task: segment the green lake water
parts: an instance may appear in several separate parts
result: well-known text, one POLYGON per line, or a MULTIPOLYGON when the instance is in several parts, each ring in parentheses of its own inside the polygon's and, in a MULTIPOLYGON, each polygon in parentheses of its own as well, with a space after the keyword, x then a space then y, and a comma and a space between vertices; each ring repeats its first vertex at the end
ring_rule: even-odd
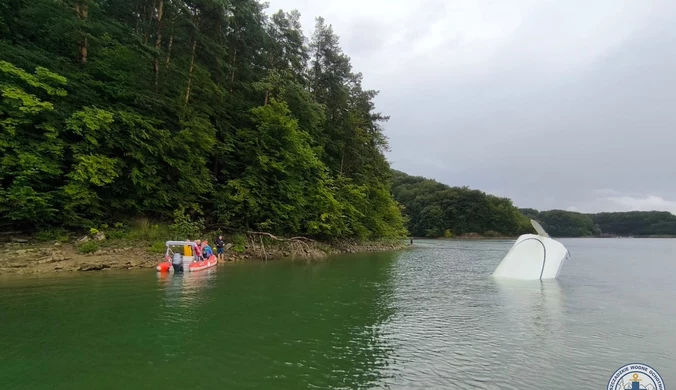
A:
POLYGON ((0 276, 0 389, 354 389, 379 388, 402 389, 603 389, 612 373, 623 364, 638 362, 650 365, 662 375, 669 389, 676 385, 676 239, 561 239, 571 252, 558 280, 549 282, 497 282, 490 275, 514 241, 417 241, 414 249, 397 252, 340 256, 318 264, 286 261, 232 264, 193 274, 160 276, 152 270, 110 271, 32 276, 0 276))

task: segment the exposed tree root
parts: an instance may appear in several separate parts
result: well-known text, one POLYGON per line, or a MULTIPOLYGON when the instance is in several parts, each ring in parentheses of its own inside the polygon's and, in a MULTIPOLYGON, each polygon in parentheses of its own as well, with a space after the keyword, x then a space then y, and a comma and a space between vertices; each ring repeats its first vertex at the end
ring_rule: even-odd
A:
MULTIPOLYGON (((289 238, 278 237, 270 233, 265 232, 249 231, 245 231, 236 229, 221 225, 211 225, 210 228, 218 228, 226 230, 235 233, 239 233, 244 234, 250 236, 259 236, 261 239, 261 245, 263 244, 262 237, 264 236, 269 238, 275 241, 282 242, 287 242, 293 245, 296 244, 305 248, 309 253, 311 249, 307 242, 314 243, 317 241, 306 237, 301 236, 297 236, 289 238)), ((252 238, 251 242, 254 244, 255 242, 252 238)), ((265 255, 266 260, 268 255, 265 255)), ((263 252, 265 249, 263 245, 263 252)))

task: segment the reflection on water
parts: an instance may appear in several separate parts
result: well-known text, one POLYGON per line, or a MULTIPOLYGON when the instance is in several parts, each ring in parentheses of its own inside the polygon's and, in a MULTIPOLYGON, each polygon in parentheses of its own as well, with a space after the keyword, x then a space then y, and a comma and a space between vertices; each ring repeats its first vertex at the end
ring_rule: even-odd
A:
POLYGON ((176 329, 178 334, 182 334, 185 330, 177 329, 175 324, 181 323, 187 326, 191 324, 198 324, 202 316, 195 314, 200 312, 203 305, 213 298, 209 294, 209 285, 215 277, 216 269, 208 269, 200 272, 170 274, 166 273, 157 273, 158 285, 163 293, 163 297, 162 301, 158 303, 161 309, 158 314, 161 324, 163 324, 168 328, 176 329))
POLYGON ((549 382, 549 386, 554 386, 559 380, 565 382, 566 378, 557 373, 558 360, 565 350, 565 325, 562 304, 562 293, 561 286, 557 280, 537 281, 514 281, 494 279, 497 293, 496 298, 499 302, 498 311, 500 316, 494 320, 505 322, 499 325, 505 331, 499 336, 501 348, 510 351, 511 356, 502 360, 511 364, 504 364, 503 378, 520 378, 518 382, 522 385, 538 386, 540 384, 549 382), (548 372, 548 378, 544 380, 535 376, 521 378, 525 368, 518 362, 528 362, 528 371, 533 372, 548 372))
POLYGON ((543 345, 562 331, 563 326, 562 307, 562 292, 558 280, 536 281, 517 281, 494 279, 498 294, 497 299, 499 300, 504 320, 510 324, 510 328, 515 329, 523 328, 523 332, 533 334, 528 340, 536 344, 543 345))
POLYGON ((200 294, 208 287, 210 282, 214 279, 218 269, 210 268, 205 270, 197 272, 169 273, 165 273, 157 272, 158 285, 164 289, 166 298, 167 305, 172 306, 178 303, 185 305, 189 305, 195 303, 198 298, 200 298, 200 294))
POLYGON ((199 359, 199 347, 194 344, 195 340, 201 338, 198 332, 205 327, 199 325, 206 319, 203 308, 205 303, 213 297, 209 296, 208 288, 209 284, 215 277, 216 270, 212 268, 197 272, 169 273, 157 273, 158 286, 163 293, 162 300, 159 304, 160 309, 157 314, 156 324, 158 331, 156 338, 157 345, 163 351, 165 362, 182 359, 184 363, 192 361, 196 364, 199 359))

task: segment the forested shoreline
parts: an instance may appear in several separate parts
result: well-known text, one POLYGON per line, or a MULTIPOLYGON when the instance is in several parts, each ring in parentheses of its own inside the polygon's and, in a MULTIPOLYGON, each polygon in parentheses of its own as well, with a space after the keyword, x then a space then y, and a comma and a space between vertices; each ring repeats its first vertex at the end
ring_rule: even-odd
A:
POLYGON ((540 222, 550 235, 564 237, 676 237, 676 215, 666 211, 637 211, 621 212, 583 213, 561 210, 538 211, 533 209, 519 209, 523 214, 540 222))
POLYGON ((170 0, 50 0, 2 2, 0 12, 0 229, 89 229, 137 217, 172 221, 189 219, 204 224, 222 224, 234 229, 263 231, 283 235, 300 234, 319 239, 375 239, 405 235, 402 212, 390 193, 391 172, 384 154, 388 146, 380 124, 389 118, 376 111, 373 101, 378 92, 362 88, 362 75, 352 69, 349 57, 341 50, 338 37, 324 20, 318 17, 312 37, 304 37, 298 11, 267 13, 264 5, 255 0, 206 0, 197 2, 170 0))
POLYGON ((393 192, 396 200, 404 205, 409 229, 412 235, 419 237, 512 237, 527 233, 534 233, 528 219, 533 219, 539 222, 549 234, 555 237, 611 237, 618 236, 649 237, 676 236, 676 216, 668 212, 652 211, 612 212, 590 214, 561 210, 540 211, 533 209, 515 207, 510 199, 498 197, 464 187, 452 187, 436 181, 395 171, 394 175, 393 192))

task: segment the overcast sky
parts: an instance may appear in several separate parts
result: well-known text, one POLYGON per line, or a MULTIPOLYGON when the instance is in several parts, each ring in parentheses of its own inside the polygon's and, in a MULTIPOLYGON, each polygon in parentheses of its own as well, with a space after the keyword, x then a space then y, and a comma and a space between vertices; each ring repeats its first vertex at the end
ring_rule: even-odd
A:
POLYGON ((323 16, 340 37, 343 51, 351 57, 354 70, 364 73, 364 87, 381 91, 376 101, 378 110, 392 117, 385 127, 392 151, 387 154, 393 168, 455 186, 466 186, 513 199, 516 206, 543 209, 566 209, 582 211, 665 210, 676 212, 676 1, 662 0, 445 0, 271 0, 269 11, 299 9, 307 36, 311 34, 315 16, 323 16))

